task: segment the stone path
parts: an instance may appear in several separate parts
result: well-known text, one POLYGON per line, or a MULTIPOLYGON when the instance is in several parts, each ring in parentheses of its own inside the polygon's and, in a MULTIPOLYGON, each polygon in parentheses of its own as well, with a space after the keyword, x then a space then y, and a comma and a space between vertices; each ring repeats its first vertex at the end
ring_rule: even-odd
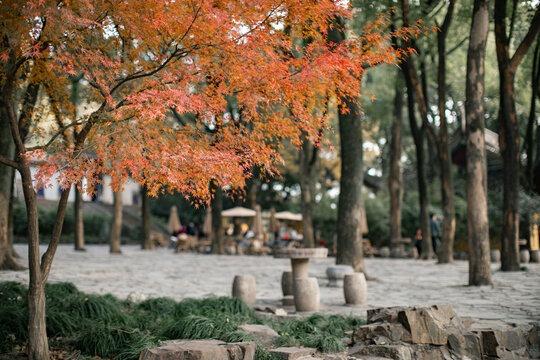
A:
MULTIPOLYGON (((54 282, 66 281, 74 283, 81 291, 101 294, 110 293, 120 298, 126 298, 131 292, 142 293, 147 297, 165 296, 178 300, 190 297, 199 298, 211 295, 230 296, 234 276, 240 274, 250 274, 255 276, 257 285, 257 305, 269 305, 280 306, 281 293, 280 282, 282 271, 291 271, 289 259, 275 259, 269 256, 220 256, 189 253, 175 254, 171 249, 160 249, 153 251, 143 251, 137 246, 124 246, 122 255, 109 255, 107 246, 89 246, 87 252, 75 252, 72 245, 60 245, 56 254, 49 281, 54 282)), ((333 258, 311 260, 309 266, 309 275, 319 279, 321 294, 321 312, 365 317, 367 308, 387 306, 450 303, 460 317, 472 317, 477 323, 488 325, 540 321, 540 264, 527 264, 528 271, 509 273, 497 271, 501 264, 492 265, 494 286, 468 287, 468 262, 457 260, 455 264, 438 265, 433 261, 401 259, 365 259, 367 272, 377 280, 368 282, 368 298, 366 306, 354 307, 344 305, 343 288, 326 287, 325 267, 335 264, 333 258)), ((28 272, 0 271, 0 281, 28 282, 28 272)), ((22 262, 26 262, 27 246, 16 245, 16 249, 23 257, 22 262)), ((285 307, 290 312, 294 309, 285 307)))

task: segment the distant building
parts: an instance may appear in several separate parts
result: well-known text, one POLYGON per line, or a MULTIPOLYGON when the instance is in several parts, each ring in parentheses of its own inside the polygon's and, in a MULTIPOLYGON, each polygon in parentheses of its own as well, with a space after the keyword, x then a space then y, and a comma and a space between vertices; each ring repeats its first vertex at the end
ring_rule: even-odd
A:
MULTIPOLYGON (((62 193, 62 189, 59 182, 58 174, 54 174, 53 176, 45 186, 37 186, 40 184, 34 183, 38 198, 53 201, 59 201, 62 193)), ((106 204, 113 204, 113 191, 110 185, 111 181, 111 177, 105 174, 102 178, 102 183, 98 187, 97 192, 94 197, 83 192, 83 200, 100 202, 106 204)), ((130 180, 123 186, 124 190, 122 196, 124 205, 130 205, 137 206, 141 204, 140 193, 140 185, 130 180)), ((15 188, 15 196, 19 199, 24 199, 20 174, 16 171, 15 188)), ((72 188, 67 202, 73 202, 75 198, 75 193, 72 188)), ((31 166, 32 177, 35 178, 35 174, 39 171, 37 165, 31 166)), ((83 179, 83 187, 87 184, 83 179)))

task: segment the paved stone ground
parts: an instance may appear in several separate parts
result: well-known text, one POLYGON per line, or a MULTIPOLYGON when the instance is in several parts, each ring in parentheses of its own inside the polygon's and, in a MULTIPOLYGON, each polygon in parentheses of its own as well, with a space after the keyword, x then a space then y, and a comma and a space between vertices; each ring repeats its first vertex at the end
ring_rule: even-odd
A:
MULTIPOLYGON (((189 253, 175 254, 171 249, 160 249, 153 251, 143 251, 137 246, 124 246, 122 255, 109 255, 107 246, 88 246, 87 252, 74 252, 72 245, 60 245, 56 254, 49 281, 54 282, 66 281, 74 283, 81 291, 101 294, 110 293, 120 298, 125 298, 134 291, 149 297, 170 297, 178 300, 189 297, 199 298, 211 295, 230 296, 234 276, 238 274, 251 274, 255 276, 257 285, 257 305, 269 304, 279 306, 282 297, 280 283, 282 271, 290 271, 290 262, 286 259, 275 259, 269 256, 220 256, 189 253)), ((321 294, 321 312, 365 317, 367 308, 386 306, 450 303, 459 315, 471 317, 481 325, 489 325, 540 321, 540 264, 526 264, 527 271, 508 273, 497 271, 501 264, 492 265, 494 286, 468 287, 468 262, 457 260, 454 264, 438 265, 433 261, 401 259, 365 259, 367 272, 377 280, 368 281, 368 298, 366 306, 354 307, 344 305, 343 288, 328 287, 325 273, 326 267, 334 264, 335 258, 310 260, 309 275, 319 279, 321 294)), ((28 282, 28 272, 0 271, 0 281, 28 282)), ((27 249, 26 245, 16 245, 16 249, 23 257, 22 262, 26 263, 27 249)), ((286 311, 293 312, 292 308, 285 307, 286 311)))

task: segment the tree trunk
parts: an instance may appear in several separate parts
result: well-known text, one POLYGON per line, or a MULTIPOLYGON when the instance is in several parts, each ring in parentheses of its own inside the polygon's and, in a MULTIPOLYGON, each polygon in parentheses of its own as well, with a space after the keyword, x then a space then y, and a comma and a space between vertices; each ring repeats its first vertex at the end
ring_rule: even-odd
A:
POLYGON ((221 214, 223 207, 223 191, 221 187, 217 185, 217 183, 213 181, 211 185, 211 192, 213 196, 211 200, 212 222, 212 246, 211 250, 212 254, 224 254, 223 231, 222 218, 221 214))
MULTIPOLYGON (((363 257, 362 226, 362 213, 363 156, 362 129, 360 111, 355 98, 342 97, 341 101, 347 112, 338 111, 339 128, 341 152, 341 167, 340 190, 338 202, 337 235, 337 243, 336 264, 344 264, 352 266, 355 271, 361 271, 365 273, 365 269, 363 257)), ((345 25, 343 19, 337 17, 328 31, 328 39, 331 43, 340 44, 345 40, 345 25)))
POLYGON ((390 199, 390 245, 393 240, 400 240, 402 235, 401 224, 401 213, 403 194, 403 176, 401 170, 402 137, 403 97, 403 91, 399 73, 396 81, 394 105, 394 121, 392 125, 390 149, 390 165, 388 183, 389 187, 390 199))
MULTIPOLYGON (((0 164, 0 269, 11 270, 19 270, 23 268, 15 259, 14 254, 10 240, 10 204, 12 200, 13 190, 14 168, 6 165, 0 164)), ((0 155, 12 160, 15 159, 15 144, 11 132, 7 110, 3 105, 0 109, 0 131, 2 131, 0 138, 0 155)))
POLYGON ((49 360, 49 355, 48 343, 45 320, 46 318, 45 311, 45 296, 44 291, 45 281, 42 275, 40 263, 39 234, 37 203, 36 194, 33 187, 30 169, 24 157, 19 160, 19 170, 21 175, 26 206, 28 223, 28 251, 30 280, 29 281, 28 304, 28 334, 29 338, 28 347, 28 358, 34 360, 49 360))
POLYGON ((471 27, 467 60, 466 93, 466 114, 467 130, 466 134, 467 170, 467 198, 469 277, 469 285, 487 285, 491 284, 488 210, 487 205, 487 170, 484 133, 485 126, 484 111, 484 68, 485 48, 489 25, 489 0, 475 0, 471 27))
POLYGON ((406 62, 403 66, 403 73, 405 77, 407 86, 408 113, 409 121, 415 145, 417 161, 416 165, 420 207, 420 227, 422 234, 422 250, 421 259, 432 259, 434 255, 431 239, 431 235, 429 213, 429 206, 425 160, 424 140, 425 136, 425 126, 419 128, 416 121, 415 110, 415 98, 414 89, 408 69, 408 65, 406 62))
POLYGON ((114 198, 113 217, 113 221, 111 229, 110 238, 110 253, 121 253, 121 234, 122 228, 123 206, 122 191, 114 191, 113 194, 114 198))
POLYGON ((453 249, 455 233, 455 220, 454 191, 450 152, 448 141, 448 133, 446 115, 446 55, 445 41, 452 18, 455 0, 451 0, 440 32, 438 32, 438 104, 440 120, 439 141, 439 159, 441 167, 441 189, 443 205, 443 224, 441 244, 438 254, 438 263, 449 263, 453 262, 453 249))
POLYGON ((501 265, 502 271, 520 271, 519 256, 519 192, 520 186, 519 182, 520 164, 520 138, 519 127, 515 105, 514 79, 519 64, 540 30, 540 8, 537 8, 529 30, 511 58, 509 51, 510 38, 507 36, 505 23, 506 17, 506 0, 496 0, 494 17, 496 48, 499 72, 500 87, 499 96, 499 112, 498 116, 499 130, 499 141, 503 166, 503 219, 501 239, 502 246, 501 265))
POLYGON ((540 72, 540 37, 538 37, 534 53, 531 80, 531 102, 524 147, 526 152, 527 160, 525 172, 525 183, 527 190, 532 191, 533 189, 533 171, 537 158, 535 160, 535 150, 534 141, 535 131, 534 131, 536 119, 536 100, 539 96, 540 72))
POLYGON ((153 247, 150 234, 151 230, 150 215, 151 217, 150 210, 150 199, 148 194, 147 187, 143 185, 141 188, 142 208, 142 216, 143 230, 142 249, 151 250, 153 247))
POLYGON ((74 211, 75 219, 74 217, 75 225, 75 250, 80 251, 85 251, 84 231, 83 212, 82 186, 82 181, 75 185, 75 194, 74 211))
MULTIPOLYGON (((314 232, 312 218, 312 189, 314 164, 316 160, 316 152, 313 145, 307 140, 305 140, 299 152, 299 175, 301 191, 302 224, 303 232, 303 247, 310 248, 315 247, 314 232)), ((304 133, 303 139, 306 139, 307 134, 304 133)))
POLYGON ((341 147, 341 171, 337 226, 337 247, 336 264, 344 264, 352 266, 355 271, 365 272, 363 257, 362 229, 361 212, 363 176, 363 152, 362 131, 360 111, 354 99, 341 99, 349 110, 346 114, 339 112, 339 128, 341 147))

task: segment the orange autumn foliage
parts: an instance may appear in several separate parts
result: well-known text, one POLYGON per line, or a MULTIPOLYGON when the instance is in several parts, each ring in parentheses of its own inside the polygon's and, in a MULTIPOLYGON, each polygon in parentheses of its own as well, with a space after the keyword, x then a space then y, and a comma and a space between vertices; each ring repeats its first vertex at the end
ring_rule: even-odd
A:
MULTIPOLYGON (((388 18, 383 14, 365 26, 364 32, 338 45, 328 43, 326 32, 334 17, 351 17, 350 9, 330 0, 267 0, 239 1, 107 0, 27 1, 8 0, 0 2, 2 39, 8 39, 0 45, 1 89, 21 89, 30 81, 47 85, 56 107, 55 115, 61 118, 55 133, 41 136, 40 145, 25 149, 24 157, 45 158, 37 180, 44 181, 54 172, 60 172, 66 187, 84 177, 91 182, 104 172, 113 176, 115 186, 119 186, 128 176, 145 185, 153 195, 165 189, 180 191, 188 196, 209 199, 208 183, 214 178, 221 186, 242 187, 253 165, 273 174, 281 141, 287 138, 298 144, 305 140, 301 133, 320 143, 321 129, 328 125, 325 115, 326 99, 333 94, 339 97, 358 97, 365 68, 381 64, 395 64, 403 54, 401 50, 391 48, 390 36, 415 36, 422 30, 420 26, 399 30, 393 34, 387 32, 388 18), (72 77, 81 77, 87 88, 87 102, 94 105, 93 113, 85 116, 78 115, 69 99, 72 77), (294 40, 309 37, 309 43, 302 47, 294 40)), ((34 113, 34 123, 44 117, 34 113)), ((15 96, 4 101, 18 102, 15 96)))

